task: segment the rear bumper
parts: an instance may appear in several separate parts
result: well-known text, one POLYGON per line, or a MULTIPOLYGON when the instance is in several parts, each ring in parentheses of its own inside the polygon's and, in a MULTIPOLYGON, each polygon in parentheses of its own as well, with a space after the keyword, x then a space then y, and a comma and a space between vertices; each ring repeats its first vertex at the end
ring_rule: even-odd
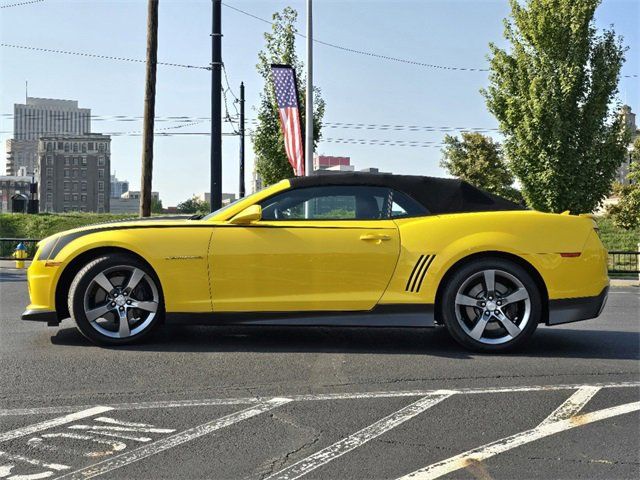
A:
POLYGON ((599 316, 604 308, 608 295, 609 288, 607 285, 599 295, 591 297, 572 298, 568 299, 549 300, 549 317, 546 323, 548 325, 555 325, 590 319, 599 316))
POLYGON ((56 311, 44 310, 36 310, 26 309, 21 316, 21 320, 29 321, 46 322, 48 326, 56 326, 60 323, 58 319, 56 311))

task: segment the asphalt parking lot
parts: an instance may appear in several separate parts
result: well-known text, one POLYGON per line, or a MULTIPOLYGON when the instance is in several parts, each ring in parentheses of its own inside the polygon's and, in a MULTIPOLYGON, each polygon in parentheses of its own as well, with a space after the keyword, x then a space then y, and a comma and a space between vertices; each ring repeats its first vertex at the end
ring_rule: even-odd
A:
POLYGON ((580 478, 640 478, 640 290, 636 287, 614 288, 602 318, 554 328, 541 327, 525 351, 498 356, 470 354, 456 345, 441 328, 428 330, 228 327, 164 328, 143 344, 118 349, 100 348, 88 343, 67 320, 57 329, 18 320, 28 300, 24 273, 0 268, 0 478, 21 479, 60 478, 145 478, 280 479, 463 478, 467 479, 580 478))

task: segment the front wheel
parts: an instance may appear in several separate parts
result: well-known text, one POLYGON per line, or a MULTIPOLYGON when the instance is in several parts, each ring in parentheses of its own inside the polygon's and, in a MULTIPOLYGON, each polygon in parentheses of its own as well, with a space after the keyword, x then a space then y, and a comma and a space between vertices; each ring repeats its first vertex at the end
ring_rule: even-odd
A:
POLYGON ((95 343, 103 345, 122 345, 138 340, 152 331, 159 321, 163 312, 162 303, 162 295, 156 275, 147 265, 132 256, 120 254, 110 254, 93 260, 79 271, 71 284, 68 301, 69 310, 79 329, 84 336, 95 343))
POLYGON ((520 346, 532 335, 541 319, 542 313, 542 299, 536 283, 525 269, 516 263, 500 258, 474 260, 455 271, 446 285, 442 297, 441 313, 446 327, 455 340, 464 346, 476 351, 497 352, 509 350, 520 346))

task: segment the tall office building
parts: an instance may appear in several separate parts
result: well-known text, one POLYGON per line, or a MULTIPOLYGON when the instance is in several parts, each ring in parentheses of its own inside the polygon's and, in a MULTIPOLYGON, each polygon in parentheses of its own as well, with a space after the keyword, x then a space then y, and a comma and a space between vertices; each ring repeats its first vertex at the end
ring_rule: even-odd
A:
POLYGON ((82 135, 61 135, 40 137, 38 152, 39 159, 38 166, 40 180, 38 190, 41 212, 57 212, 80 211, 104 213, 109 211, 109 201, 111 185, 110 178, 110 136, 101 134, 86 134, 82 135))
POLYGON ((14 104, 14 137, 7 141, 7 152, 6 171, 7 175, 16 175, 21 167, 25 167, 27 174, 33 174, 37 168, 38 158, 38 138, 45 136, 70 135, 83 135, 91 132, 91 110, 86 108, 78 108, 78 101, 26 97, 26 104, 14 104))

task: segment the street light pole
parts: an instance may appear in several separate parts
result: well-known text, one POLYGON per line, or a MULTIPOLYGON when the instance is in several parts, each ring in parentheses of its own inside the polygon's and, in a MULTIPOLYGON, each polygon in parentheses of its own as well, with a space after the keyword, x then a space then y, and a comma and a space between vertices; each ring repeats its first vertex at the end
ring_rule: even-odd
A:
POLYGON ((241 81, 240 90, 240 123, 239 127, 240 143, 240 157, 239 180, 239 197, 242 198, 245 196, 245 90, 244 83, 241 81))
POLYGON ((305 113, 305 172, 306 176, 310 176, 313 172, 313 153, 314 147, 313 118, 313 47, 312 12, 312 0, 307 0, 307 57, 306 61, 307 65, 306 90, 305 113))
POLYGON ((212 43, 211 84, 211 139, 210 162, 210 202, 211 212, 221 208, 222 204, 222 177, 221 173, 222 167, 222 113, 221 98, 222 84, 221 80, 222 58, 221 54, 222 52, 221 42, 222 38, 221 25, 221 0, 212 0, 212 31, 211 35, 212 43))

